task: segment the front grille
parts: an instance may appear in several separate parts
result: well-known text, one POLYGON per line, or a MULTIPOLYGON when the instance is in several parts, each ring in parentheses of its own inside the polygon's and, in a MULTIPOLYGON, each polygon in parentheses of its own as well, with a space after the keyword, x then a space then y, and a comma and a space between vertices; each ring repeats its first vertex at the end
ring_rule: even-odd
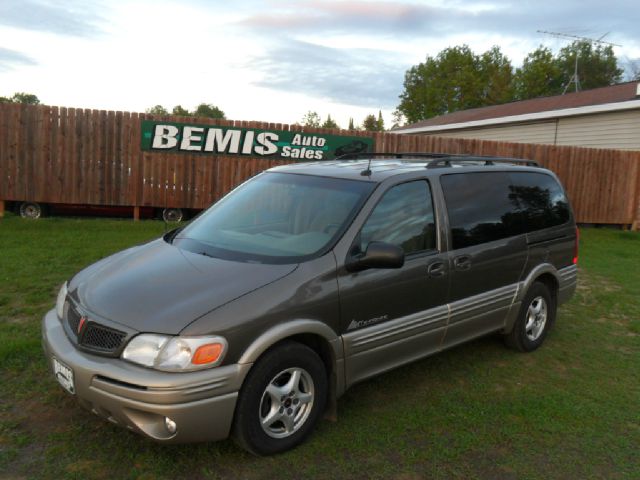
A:
POLYGON ((82 333, 80 344, 89 348, 93 348, 108 352, 113 352, 119 349, 126 335, 124 332, 117 331, 92 322, 89 322, 82 333))
POLYGON ((74 341, 82 348, 96 353, 109 354, 117 354, 126 338, 126 333, 95 322, 86 316, 80 313, 72 303, 68 301, 65 313, 68 335, 74 341))
POLYGON ((66 315, 69 328, 71 332, 77 340, 78 332, 78 327, 80 322, 81 316, 71 304, 68 304, 67 311, 66 315))

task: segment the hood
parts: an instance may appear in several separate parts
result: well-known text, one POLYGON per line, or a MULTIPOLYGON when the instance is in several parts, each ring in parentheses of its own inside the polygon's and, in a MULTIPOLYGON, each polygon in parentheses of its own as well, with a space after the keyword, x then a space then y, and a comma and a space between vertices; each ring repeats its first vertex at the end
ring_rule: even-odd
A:
POLYGON ((295 270, 297 265, 272 265, 237 262, 213 258, 183 250, 162 240, 157 240, 148 244, 127 250, 102 260, 84 270, 74 277, 69 286, 71 294, 88 312, 141 332, 177 334, 190 323, 201 316, 235 299, 285 276, 295 270))

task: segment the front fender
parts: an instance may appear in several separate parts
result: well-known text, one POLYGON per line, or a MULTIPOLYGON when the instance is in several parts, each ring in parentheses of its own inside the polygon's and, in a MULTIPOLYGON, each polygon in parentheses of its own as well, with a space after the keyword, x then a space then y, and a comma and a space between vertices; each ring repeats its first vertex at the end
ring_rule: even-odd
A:
POLYGON ((316 320, 299 319, 279 324, 269 329, 252 342, 239 359, 237 363, 254 363, 265 351, 278 342, 285 339, 296 335, 305 334, 312 334, 320 336, 327 341, 332 350, 335 360, 343 360, 343 352, 342 343, 335 332, 328 325, 316 320))
POLYGON ((261 355, 278 342, 299 335, 315 335, 321 337, 329 346, 331 353, 331 363, 330 386, 326 417, 333 420, 337 419, 337 399, 346 391, 345 384, 344 353, 342 338, 337 335, 333 329, 324 323, 316 320, 298 319, 276 325, 265 332, 252 342, 242 355, 238 362, 240 364, 255 363, 261 355))

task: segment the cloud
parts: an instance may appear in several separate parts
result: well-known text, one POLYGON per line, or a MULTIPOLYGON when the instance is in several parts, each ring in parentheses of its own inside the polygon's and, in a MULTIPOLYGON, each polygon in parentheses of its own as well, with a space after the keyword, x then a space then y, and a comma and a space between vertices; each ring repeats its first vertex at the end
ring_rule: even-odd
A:
POLYGON ((246 67, 262 74, 262 78, 254 83, 255 85, 284 91, 300 93, 350 105, 378 108, 391 108, 395 106, 404 74, 409 65, 398 63, 394 55, 370 49, 337 49, 295 40, 287 40, 277 44, 264 55, 251 58, 246 67))
POLYGON ((296 33, 307 33, 311 31, 316 33, 320 31, 338 33, 366 33, 404 35, 412 35, 430 25, 436 25, 441 22, 449 9, 409 3, 394 2, 352 1, 341 2, 320 0, 314 0, 305 2, 287 3, 276 3, 269 13, 257 13, 242 20, 240 24, 254 29, 296 33))
POLYGON ((581 30, 597 37, 611 30, 611 37, 637 39, 637 0, 621 0, 615 4, 615 24, 607 23, 605 19, 611 19, 611 5, 600 0, 566 0, 562 2, 514 2, 510 0, 495 0, 485 3, 480 3, 469 0, 460 0, 438 5, 401 1, 348 0, 344 1, 326 0, 309 0, 293 2, 270 2, 268 13, 261 12, 250 15, 243 19, 239 24, 263 31, 276 31, 280 33, 321 33, 366 34, 404 38, 432 38, 448 35, 473 33, 486 34, 512 35, 516 37, 543 38, 536 30, 541 29, 556 29, 569 33, 576 30, 572 25, 579 25, 581 30))
POLYGON ((12 69, 16 66, 23 65, 36 65, 36 62, 29 57, 17 51, 1 47, 0 48, 0 72, 8 71, 12 69))
MULTIPOLYGON (((468 0, 451 0, 447 2, 431 2, 376 0, 272 0, 265 5, 252 11, 243 10, 244 17, 236 25, 252 36, 274 46, 265 53, 255 57, 245 66, 261 76, 254 85, 289 92, 294 92, 345 104, 370 108, 392 108, 396 106, 406 70, 411 66, 406 62, 408 58, 398 45, 405 43, 412 47, 423 44, 427 48, 431 41, 438 44, 442 38, 455 37, 458 44, 466 40, 472 47, 483 37, 499 43, 502 39, 509 44, 548 44, 552 40, 556 48, 569 43, 538 33, 538 29, 554 30, 580 36, 597 38, 611 30, 605 39, 618 43, 637 43, 636 0, 621 0, 616 3, 616 16, 611 16, 611 7, 598 0, 566 0, 562 2, 495 0, 480 2, 468 0), (364 39, 400 40, 391 43, 397 51, 393 52, 359 48, 334 48, 313 43, 320 38, 334 38, 341 35, 347 47, 351 36, 359 38, 361 46, 364 39), (607 24, 606 19, 612 19, 616 24, 607 24)), ((521 58, 512 58, 515 65, 521 58)))
POLYGON ((101 19, 97 14, 97 6, 89 2, 70 1, 64 2, 52 2, 44 0, 1 0, 0 5, 0 25, 29 30, 84 37, 90 37, 100 32, 98 25, 101 19))

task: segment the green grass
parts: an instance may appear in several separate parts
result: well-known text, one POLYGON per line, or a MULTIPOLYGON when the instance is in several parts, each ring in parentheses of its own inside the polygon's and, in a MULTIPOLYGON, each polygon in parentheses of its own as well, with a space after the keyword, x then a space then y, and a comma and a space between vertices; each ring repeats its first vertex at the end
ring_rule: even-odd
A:
POLYGON ((53 306, 58 286, 82 267, 120 249, 157 237, 164 231, 162 222, 133 222, 125 220, 49 218, 31 222, 9 215, 0 222, 0 478, 234 478, 486 478, 625 478, 640 479, 640 328, 640 234, 602 229, 582 230, 579 291, 572 301, 561 308, 557 323, 542 349, 527 355, 507 350, 496 336, 484 338, 355 386, 339 402, 339 422, 323 422, 306 444, 291 452, 271 458, 255 458, 243 452, 230 441, 197 445, 161 446, 109 424, 84 411, 54 382, 41 353, 39 326, 42 315, 53 306))

